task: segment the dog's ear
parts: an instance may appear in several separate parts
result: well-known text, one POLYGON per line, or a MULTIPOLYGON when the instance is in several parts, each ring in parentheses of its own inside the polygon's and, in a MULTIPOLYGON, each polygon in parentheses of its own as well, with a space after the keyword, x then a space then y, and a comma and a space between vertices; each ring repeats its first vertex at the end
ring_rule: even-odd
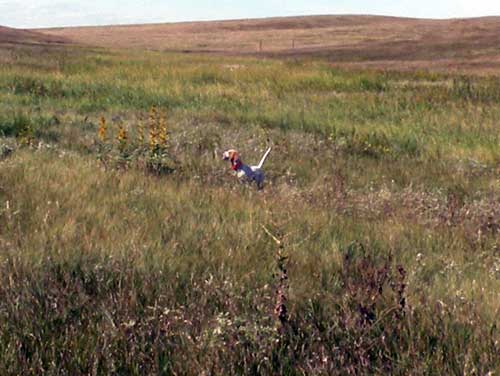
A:
POLYGON ((229 160, 232 162, 239 159, 239 155, 237 151, 233 149, 229 149, 223 153, 223 160, 229 160))
POLYGON ((232 162, 236 161, 240 159, 240 156, 237 150, 232 150, 231 153, 230 158, 232 162))

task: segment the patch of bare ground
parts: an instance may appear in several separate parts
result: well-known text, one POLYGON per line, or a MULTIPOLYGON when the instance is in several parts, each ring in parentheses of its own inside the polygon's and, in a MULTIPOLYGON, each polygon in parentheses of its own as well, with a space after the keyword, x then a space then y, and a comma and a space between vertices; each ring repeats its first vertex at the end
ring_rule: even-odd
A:
POLYGON ((317 58, 326 59, 336 66, 362 68, 401 70, 429 70, 447 72, 470 72, 494 75, 500 71, 500 17, 442 20, 415 19, 375 16, 309 16, 244 20, 138 25, 41 29, 36 31, 49 37, 64 38, 77 43, 110 48, 128 48, 199 53, 229 54, 281 58, 317 58))

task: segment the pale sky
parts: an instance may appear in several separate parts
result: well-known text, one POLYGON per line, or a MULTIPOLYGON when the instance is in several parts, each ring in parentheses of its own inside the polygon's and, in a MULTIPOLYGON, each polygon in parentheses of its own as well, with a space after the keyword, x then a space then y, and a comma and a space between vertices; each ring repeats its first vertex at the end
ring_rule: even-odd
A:
POLYGON ((160 0, 0 0, 0 25, 23 28, 87 25, 124 24, 168 22, 268 17, 276 16, 330 14, 371 14, 428 18, 441 18, 472 17, 492 15, 500 15, 500 0, 364 0, 256 0, 248 1, 212 0, 186 0, 182 1, 160 0))

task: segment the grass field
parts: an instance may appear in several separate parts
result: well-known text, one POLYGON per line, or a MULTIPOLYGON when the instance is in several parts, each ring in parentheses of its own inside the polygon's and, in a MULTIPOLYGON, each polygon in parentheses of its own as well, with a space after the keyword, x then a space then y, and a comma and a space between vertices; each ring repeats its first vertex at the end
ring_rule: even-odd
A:
POLYGON ((337 66, 361 69, 388 69, 400 71, 429 70, 433 71, 488 75, 498 74, 500 70, 500 17, 489 17, 462 19, 437 20, 375 16, 324 15, 320 16, 290 17, 202 22, 193 22, 162 24, 58 28, 35 30, 39 35, 45 38, 107 48, 148 49, 158 51, 205 53, 213 54, 286 58, 320 58, 337 66))
POLYGON ((0 72, 0 349, 0 374, 433 374, 494 375, 500 371, 498 321, 500 302, 500 83, 496 77, 459 76, 425 72, 388 73, 366 70, 346 71, 319 60, 283 60, 68 47, 2 49, 0 72), (245 161, 256 163, 268 145, 274 148, 266 165, 267 183, 263 192, 237 183, 219 154, 226 148, 239 147, 245 161))

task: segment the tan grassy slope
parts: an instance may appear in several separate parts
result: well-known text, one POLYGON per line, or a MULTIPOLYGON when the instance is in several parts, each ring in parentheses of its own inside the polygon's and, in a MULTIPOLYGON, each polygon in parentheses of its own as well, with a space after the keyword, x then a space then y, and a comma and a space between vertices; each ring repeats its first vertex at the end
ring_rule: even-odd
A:
POLYGON ((6 27, 0 26, 0 45, 27 45, 62 44, 68 41, 63 37, 57 36, 53 36, 33 31, 21 29, 17 29, 6 27))
POLYGON ((37 30, 47 35, 67 38, 75 42, 105 47, 111 47, 233 54, 254 54, 276 57, 321 57, 340 65, 395 69, 402 70, 411 69, 464 70, 482 73, 495 73, 500 71, 500 17, 445 20, 433 20, 372 16, 309 16, 263 19, 118 26, 61 28, 37 30))

